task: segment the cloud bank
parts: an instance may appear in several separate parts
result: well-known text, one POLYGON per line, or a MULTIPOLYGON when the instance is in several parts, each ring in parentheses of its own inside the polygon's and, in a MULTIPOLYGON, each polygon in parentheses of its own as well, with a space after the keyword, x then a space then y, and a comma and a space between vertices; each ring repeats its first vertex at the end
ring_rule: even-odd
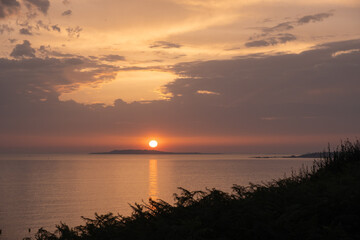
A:
MULTIPOLYGON (((360 40, 352 40, 325 44, 299 54, 280 54, 272 56, 252 57, 237 59, 183 63, 173 66, 171 70, 182 76, 164 87, 163 92, 173 96, 167 100, 126 103, 119 99, 111 107, 100 104, 85 105, 70 101, 63 102, 58 99, 62 92, 72 90, 83 84, 95 84, 114 79, 119 68, 109 65, 105 65, 88 58, 71 56, 37 58, 28 40, 16 46, 12 53, 13 59, 0 58, 0 110, 3 114, 0 120, 0 142, 3 150, 12 147, 10 139, 27 134, 49 138, 56 136, 82 137, 89 139, 89 132, 99 138, 100 143, 114 147, 110 142, 98 136, 130 137, 156 133, 164 136, 191 137, 183 145, 187 142, 197 147, 218 146, 217 150, 226 149, 221 139, 231 139, 232 143, 226 143, 231 151, 245 151, 250 149, 245 140, 259 137, 258 147, 264 149, 269 148, 275 150, 280 146, 287 146, 293 141, 290 151, 311 146, 318 148, 324 146, 331 136, 339 137, 360 133, 360 112, 355 110, 360 109, 360 84, 358 78, 360 74, 360 53, 352 49, 360 49, 360 40), (317 145, 310 141, 299 143, 301 136, 306 136, 306 140, 317 139, 317 145), (268 142, 262 142, 267 136, 272 136, 268 142), (198 142, 194 143, 196 137, 202 138, 198 142), (241 138, 246 139, 241 142, 235 139, 241 138), (275 142, 276 138, 285 140, 275 142)), ((71 143, 73 148, 85 146, 81 139, 71 143)), ((23 146, 30 146, 33 142, 24 142, 23 146)), ((59 143, 58 148, 64 147, 59 143)))
POLYGON ((16 0, 0 0, 0 19, 5 18, 13 14, 17 13, 20 9, 20 3, 16 0))
POLYGON ((28 8, 34 7, 38 10, 44 14, 47 14, 48 10, 50 6, 50 1, 48 0, 24 0, 28 8))

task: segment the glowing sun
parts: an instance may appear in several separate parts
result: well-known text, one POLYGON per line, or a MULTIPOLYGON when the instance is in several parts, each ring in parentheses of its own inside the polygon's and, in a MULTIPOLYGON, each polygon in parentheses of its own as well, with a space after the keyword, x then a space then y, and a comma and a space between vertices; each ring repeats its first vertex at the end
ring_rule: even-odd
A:
POLYGON ((156 140, 152 140, 149 142, 149 146, 152 148, 154 148, 158 146, 158 142, 156 140))

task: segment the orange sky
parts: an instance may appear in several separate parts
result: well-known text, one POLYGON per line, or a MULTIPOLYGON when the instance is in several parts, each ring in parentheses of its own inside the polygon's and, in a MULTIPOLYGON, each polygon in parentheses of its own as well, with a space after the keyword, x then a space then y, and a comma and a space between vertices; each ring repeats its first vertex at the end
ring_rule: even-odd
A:
POLYGON ((181 151, 272 152, 312 151, 325 146, 329 142, 337 143, 341 139, 359 136, 359 77, 360 2, 356 0, 325 0, 315 1, 301 0, 263 1, 223 0, 136 0, 132 1, 96 0, 63 1, 59 0, 10 0, 0 2, 0 112, 0 152, 34 151, 47 152, 80 152, 116 148, 143 148, 148 138, 159 138, 159 148, 169 151, 181 151))

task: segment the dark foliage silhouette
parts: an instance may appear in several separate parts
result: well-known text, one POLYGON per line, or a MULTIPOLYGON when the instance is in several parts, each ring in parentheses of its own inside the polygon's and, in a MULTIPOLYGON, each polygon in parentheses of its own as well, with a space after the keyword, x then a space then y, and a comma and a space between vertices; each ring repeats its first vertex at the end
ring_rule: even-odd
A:
POLYGON ((315 161, 311 168, 304 167, 290 177, 261 184, 251 184, 247 186, 234 185, 232 195, 215 189, 208 189, 204 191, 191 191, 181 188, 181 194, 174 194, 175 204, 171 205, 161 200, 155 201, 150 199, 148 203, 134 204, 132 215, 127 217, 110 213, 103 215, 96 214, 94 219, 83 218, 86 224, 72 228, 62 222, 54 233, 40 229, 36 235, 37 240, 86 240, 137 239, 283 239, 359 239, 360 235, 360 168, 360 141, 353 143, 346 141, 333 151, 323 152, 321 161, 315 161))

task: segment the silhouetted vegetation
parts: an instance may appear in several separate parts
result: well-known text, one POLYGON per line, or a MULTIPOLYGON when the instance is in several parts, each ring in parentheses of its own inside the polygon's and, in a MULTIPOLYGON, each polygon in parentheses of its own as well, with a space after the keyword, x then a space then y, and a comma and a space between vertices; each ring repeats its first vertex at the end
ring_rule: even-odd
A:
POLYGON ((64 240, 73 239, 90 240, 97 239, 101 240, 116 239, 281 239, 360 239, 360 142, 353 143, 346 142, 333 152, 324 153, 321 161, 315 162, 311 168, 303 168, 297 173, 293 173, 291 177, 272 181, 265 184, 252 184, 245 186, 234 185, 232 195, 212 188, 205 191, 189 191, 181 188, 181 194, 175 194, 175 204, 171 205, 161 200, 155 201, 151 200, 147 203, 133 205, 133 214, 127 217, 110 213, 105 215, 95 215, 95 219, 84 218, 85 224, 72 228, 62 223, 57 226, 57 230, 53 233, 40 229, 36 235, 37 240, 64 240))

